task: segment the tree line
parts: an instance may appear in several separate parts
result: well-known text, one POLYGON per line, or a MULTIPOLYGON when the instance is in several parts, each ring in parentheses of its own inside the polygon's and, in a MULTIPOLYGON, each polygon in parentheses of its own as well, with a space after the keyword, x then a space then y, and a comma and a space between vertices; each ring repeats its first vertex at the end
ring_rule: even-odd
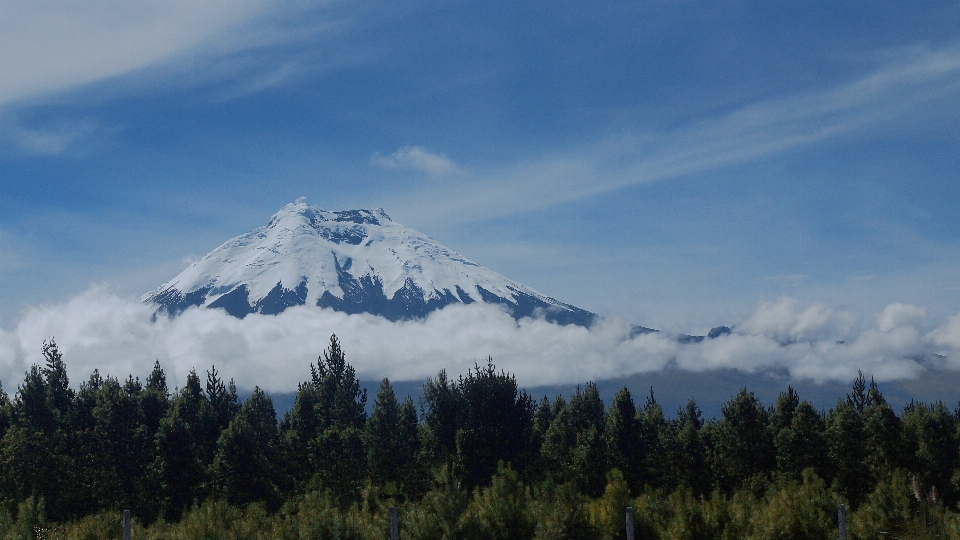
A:
POLYGON ((846 503, 868 530, 907 526, 921 514, 960 535, 960 521, 953 512, 960 497, 960 408, 911 402, 897 415, 874 382, 859 375, 847 396, 827 411, 818 411, 789 387, 768 407, 744 388, 722 406, 720 418, 704 419, 694 399, 668 419, 651 390, 638 403, 625 387, 605 406, 594 383, 586 383, 567 398, 535 399, 490 360, 453 379, 444 370, 425 382, 420 403, 398 399, 388 379, 381 381, 368 416, 366 395, 335 334, 298 389, 293 407, 279 421, 271 398, 257 387, 242 403, 233 380, 226 383, 214 367, 203 380, 192 370, 182 388, 171 391, 158 361, 144 381, 93 374, 73 391, 63 356, 53 340, 43 344, 44 365, 33 365, 12 397, 0 390, 0 529, 29 522, 78 523, 129 508, 145 531, 188 522, 204 512, 240 512, 234 523, 262 514, 257 523, 314 515, 315 524, 340 520, 335 537, 364 537, 361 524, 386 503, 401 505, 418 538, 622 537, 622 506, 636 505, 638 526, 652 537, 674 537, 670 527, 709 531, 678 536, 691 538, 736 537, 737 519, 783 522, 784 512, 796 514, 797 538, 834 527, 836 503, 846 503), (772 504, 783 504, 777 515, 762 517, 772 504), (757 516, 736 518, 749 506, 757 516))

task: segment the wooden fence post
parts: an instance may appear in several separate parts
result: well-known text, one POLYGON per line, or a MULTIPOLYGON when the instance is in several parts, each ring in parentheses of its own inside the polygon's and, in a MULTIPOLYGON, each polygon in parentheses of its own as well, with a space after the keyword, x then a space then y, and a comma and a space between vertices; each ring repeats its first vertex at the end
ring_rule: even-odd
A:
POLYGON ((131 540, 131 513, 129 509, 125 509, 123 512, 123 540, 131 540))
POLYGON ((398 508, 395 506, 390 506, 390 540, 399 540, 399 529, 398 508))
POLYGON ((626 522, 626 540, 634 540, 634 532, 633 511, 633 507, 626 507, 626 514, 625 518, 626 522))
POLYGON ((844 505, 840 504, 838 507, 838 518, 839 536, 839 540, 846 540, 847 536, 846 510, 844 505))

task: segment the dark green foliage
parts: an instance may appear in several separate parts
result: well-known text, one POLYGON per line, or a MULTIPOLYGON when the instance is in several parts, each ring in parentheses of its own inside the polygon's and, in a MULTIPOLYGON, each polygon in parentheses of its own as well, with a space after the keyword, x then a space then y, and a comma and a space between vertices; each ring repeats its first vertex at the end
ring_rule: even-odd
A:
POLYGON ((399 419, 399 405, 392 387, 388 379, 384 378, 376 395, 372 413, 366 424, 364 438, 364 442, 366 446, 368 465, 371 478, 376 485, 383 486, 389 483, 397 484, 399 472, 403 464, 403 456, 401 452, 401 441, 399 419))
POLYGON ((749 479, 773 471, 776 461, 773 441, 768 428, 768 418, 767 411, 751 392, 741 389, 736 396, 721 407, 723 416, 714 433, 714 445, 712 459, 718 485, 727 492, 731 492, 749 479))
POLYGON ((356 427, 337 425, 330 427, 310 443, 311 463, 315 472, 315 484, 324 490, 329 490, 334 498, 343 508, 358 501, 363 480, 366 476, 366 458, 361 433, 356 427))
POLYGON ((210 486, 206 466, 212 462, 219 433, 214 430, 214 413, 201 388, 199 378, 194 370, 187 376, 187 383, 173 399, 165 417, 161 420, 156 437, 156 450, 154 467, 164 518, 175 519, 195 500, 205 496, 210 486))
POLYGON ((369 474, 374 485, 385 489, 385 493, 409 496, 419 494, 426 483, 426 473, 422 468, 420 457, 420 438, 417 415, 412 400, 408 397, 401 406, 397 400, 389 380, 384 378, 379 388, 372 413, 366 424, 364 438, 369 474))
POLYGON ((424 442, 434 462, 454 471, 467 489, 486 484, 500 461, 508 463, 523 476, 528 472, 537 475, 537 442, 533 425, 535 406, 529 395, 518 388, 515 378, 503 372, 498 372, 489 357, 485 367, 476 366, 456 382, 450 381, 443 370, 425 384, 422 405, 426 440, 424 442))
POLYGON ((92 412, 93 422, 92 437, 88 440, 97 448, 94 452, 101 457, 96 475, 101 481, 98 486, 100 492, 94 498, 115 508, 129 508, 137 504, 137 485, 147 472, 145 464, 150 462, 153 441, 145 429, 139 401, 140 388, 138 383, 130 380, 122 387, 115 378, 108 377, 96 394, 96 404, 92 412))
POLYGON ((276 415, 271 398, 267 396, 257 387, 220 436, 218 440, 218 449, 212 465, 212 475, 218 494, 234 505, 244 505, 255 502, 264 502, 270 510, 278 508, 282 499, 281 488, 283 481, 280 454, 280 437, 276 421, 276 415))
POLYGON ((54 343, 44 344, 44 366, 32 366, 11 400, 0 388, 0 537, 117 538, 122 507, 133 509, 135 538, 384 538, 388 505, 400 505, 402 538, 624 538, 623 508, 633 506, 638 538, 824 538, 836 535, 836 503, 848 504, 852 538, 956 538, 960 520, 955 510, 960 469, 960 435, 957 417, 942 404, 910 403, 898 418, 874 383, 859 375, 850 394, 824 416, 788 387, 769 410, 744 389, 723 406, 723 418, 705 422, 694 400, 668 421, 651 393, 639 412, 625 388, 606 410, 595 385, 590 382, 566 401, 561 397, 535 405, 508 374, 496 371, 491 360, 452 382, 443 372, 426 384, 422 426, 411 399, 399 403, 388 380, 382 382, 370 419, 364 415, 365 396, 334 335, 280 427, 270 398, 259 388, 240 406, 235 388, 211 368, 205 390, 195 371, 172 397, 158 362, 146 379, 103 377, 95 370, 76 392, 70 388, 63 357, 54 343))
POLYGON ((851 392, 846 399, 849 405, 851 405, 857 414, 862 414, 865 409, 870 405, 870 396, 867 390, 864 377, 862 371, 858 370, 858 375, 853 384, 851 392))
POLYGON ((652 387, 643 408, 639 411, 637 418, 639 425, 642 450, 642 479, 645 484, 657 488, 665 488, 672 489, 676 482, 676 473, 672 457, 676 443, 673 432, 663 413, 662 408, 656 400, 652 387))
POLYGON ((365 408, 367 400, 366 390, 361 390, 359 381, 356 377, 354 368, 347 363, 336 335, 332 335, 328 349, 323 352, 316 365, 310 364, 311 378, 310 384, 317 393, 315 408, 319 424, 318 432, 322 432, 331 427, 363 429, 366 418, 365 408))
POLYGON ((70 389, 64 361, 54 341, 43 345, 43 354, 47 363, 43 369, 34 364, 26 374, 24 383, 19 389, 11 408, 10 427, 5 433, 0 451, 0 480, 6 500, 21 501, 29 497, 43 497, 47 502, 45 508, 50 519, 59 520, 75 515, 80 509, 74 507, 77 493, 77 481, 71 444, 74 433, 70 428, 75 393, 70 389))
POLYGON ((866 460, 866 439, 862 416, 858 413, 855 403, 849 400, 842 400, 830 412, 827 419, 826 436, 828 444, 828 455, 834 477, 838 484, 838 490, 850 503, 855 508, 870 489, 873 484, 872 476, 864 464, 866 460))
POLYGON ((532 424, 534 403, 527 393, 519 390, 515 378, 503 372, 498 373, 490 358, 485 368, 477 366, 458 382, 456 389, 463 404, 463 412, 456 436, 458 469, 462 472, 467 489, 486 484, 497 469, 499 462, 508 463, 522 473, 532 458, 532 424))
POLYGON ((300 384, 294 407, 286 415, 281 427, 284 434, 288 470, 297 485, 302 489, 312 479, 335 491, 338 500, 346 505, 359 495, 359 484, 366 475, 366 452, 363 447, 362 436, 366 419, 365 407, 367 398, 365 390, 361 390, 354 368, 347 363, 336 335, 332 335, 328 347, 319 358, 317 364, 310 364, 311 379, 300 384), (327 465, 337 467, 338 474, 332 474, 327 465))
POLYGON ((42 351, 46 364, 42 371, 47 387, 49 406, 58 422, 64 423, 68 421, 74 393, 69 386, 69 381, 63 357, 54 340, 43 343, 42 351))
POLYGON ((316 366, 310 365, 311 380, 302 386, 304 392, 313 394, 313 418, 310 423, 318 432, 307 444, 309 460, 299 465, 310 465, 314 483, 331 492, 335 500, 342 506, 347 506, 359 499, 361 483, 366 476, 366 453, 363 445, 362 436, 366 418, 365 407, 367 396, 356 378, 354 368, 347 363, 336 335, 332 335, 328 349, 323 352, 316 366))
POLYGON ((869 469, 872 478, 879 479, 883 471, 905 466, 908 462, 905 453, 905 443, 902 423, 880 392, 872 378, 868 392, 868 400, 870 404, 862 413, 865 433, 866 455, 865 463, 869 469))
POLYGON ((399 433, 400 447, 398 451, 402 458, 397 479, 398 483, 398 490, 401 495, 408 498, 418 498, 427 490, 430 480, 430 476, 427 467, 427 461, 423 451, 423 440, 421 428, 418 420, 417 411, 412 399, 408 396, 399 407, 399 433))
POLYGON ((290 474, 298 486, 303 486, 313 475, 308 447, 311 441, 321 434, 320 427, 322 421, 318 418, 317 409, 318 393, 311 383, 300 383, 293 407, 285 415, 280 427, 285 437, 284 448, 290 474))
POLYGON ((813 467, 821 476, 830 471, 825 468, 827 448, 824 436, 825 426, 823 419, 806 400, 801 402, 792 388, 788 387, 787 392, 780 395, 774 409, 770 425, 776 453, 777 470, 789 479, 800 480, 803 470, 813 467))
POLYGON ((631 492, 638 493, 642 488, 643 475, 641 469, 643 461, 643 448, 636 408, 628 389, 624 388, 616 394, 606 414, 606 420, 605 433, 609 466, 620 471, 631 492))
POLYGON ((676 439, 675 462, 679 483, 688 487, 696 494, 704 494, 712 491, 712 486, 707 461, 708 452, 703 431, 704 422, 701 416, 701 411, 692 398, 683 409, 678 410, 677 418, 675 424, 676 439))
POLYGON ((942 502, 952 506, 957 503, 957 492, 953 479, 954 472, 958 470, 958 435, 956 418, 941 401, 931 405, 918 404, 903 415, 903 427, 907 444, 907 469, 917 477, 925 493, 935 486, 942 502))
POLYGON ((422 408, 428 443, 432 451, 449 469, 453 468, 457 448, 456 444, 457 432, 465 412, 465 405, 455 383, 449 380, 445 370, 441 370, 435 379, 428 379, 424 386, 422 408))
POLYGON ((529 482, 533 483, 541 481, 545 479, 550 465, 545 458, 542 451, 547 432, 554 416, 552 404, 545 395, 538 403, 534 411, 530 445, 533 452, 533 457, 527 468, 525 476, 529 482))
POLYGON ((240 409, 239 399, 237 393, 236 385, 232 379, 225 385, 214 366, 207 373, 207 378, 206 389, 207 398, 213 412, 214 429, 218 432, 226 428, 240 409))
POLYGON ((564 404, 562 400, 557 400, 557 407, 542 448, 542 453, 546 461, 551 464, 547 476, 558 484, 570 482, 580 491, 596 497, 603 491, 607 466, 604 407, 595 384, 591 382, 577 389, 569 404, 564 404))

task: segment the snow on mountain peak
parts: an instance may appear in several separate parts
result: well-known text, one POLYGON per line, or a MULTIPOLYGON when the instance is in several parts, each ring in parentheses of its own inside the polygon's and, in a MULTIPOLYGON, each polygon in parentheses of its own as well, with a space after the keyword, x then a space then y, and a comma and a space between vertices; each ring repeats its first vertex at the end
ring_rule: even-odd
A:
POLYGON ((266 225, 225 242, 172 280, 144 296, 142 300, 159 304, 171 316, 191 306, 222 308, 239 318, 251 313, 276 314, 293 305, 315 305, 352 313, 371 313, 395 320, 421 317, 450 303, 479 301, 504 305, 516 318, 539 314, 563 324, 571 323, 590 326, 596 315, 557 301, 483 267, 417 231, 394 222, 383 209, 369 210, 328 211, 305 203, 302 198, 281 208, 266 225))

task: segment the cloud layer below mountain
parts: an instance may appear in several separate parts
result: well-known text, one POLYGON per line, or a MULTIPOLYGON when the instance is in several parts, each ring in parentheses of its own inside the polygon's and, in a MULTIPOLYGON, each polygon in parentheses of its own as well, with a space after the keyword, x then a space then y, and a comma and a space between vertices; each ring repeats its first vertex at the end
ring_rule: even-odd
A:
POLYGON ((123 298, 96 286, 61 304, 28 308, 14 327, 0 331, 0 376, 8 392, 14 390, 31 364, 43 362, 39 352, 44 341, 54 337, 64 354, 75 387, 96 368, 101 374, 146 376, 155 360, 159 360, 173 385, 182 385, 191 368, 201 373, 214 364, 220 373, 248 389, 256 384, 272 392, 289 392, 308 377, 309 366, 327 346, 331 333, 338 334, 349 361, 363 380, 422 380, 444 369, 456 376, 492 355, 497 366, 515 374, 523 386, 581 383, 670 369, 698 372, 730 368, 749 373, 779 373, 793 380, 850 381, 859 369, 880 381, 911 379, 929 368, 960 370, 960 314, 939 323, 929 323, 921 307, 896 303, 869 317, 820 304, 804 305, 792 298, 761 302, 753 313, 735 325, 733 333, 685 345, 667 333, 649 333, 630 338, 630 325, 620 319, 603 320, 592 328, 564 327, 531 318, 518 321, 494 306, 478 304, 449 306, 420 321, 392 322, 368 315, 350 315, 306 306, 291 308, 276 316, 251 315, 240 321, 219 310, 191 309, 174 319, 155 317, 153 309, 132 298, 123 298))

